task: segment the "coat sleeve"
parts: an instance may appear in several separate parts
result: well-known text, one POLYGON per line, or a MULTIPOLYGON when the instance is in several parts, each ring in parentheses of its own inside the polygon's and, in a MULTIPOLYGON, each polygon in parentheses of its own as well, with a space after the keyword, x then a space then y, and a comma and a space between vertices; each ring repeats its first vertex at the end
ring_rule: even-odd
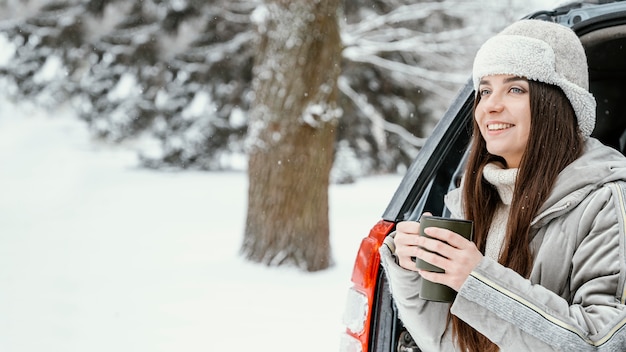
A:
POLYGON ((396 263, 392 234, 386 238, 385 243, 380 247, 381 262, 389 282, 390 288, 400 319, 422 352, 444 352, 455 351, 451 336, 451 329, 447 329, 447 320, 450 303, 445 303, 425 301, 419 297, 419 291, 421 279, 418 273, 403 268, 396 263))
MULTIPOLYGON (((569 258, 564 258, 564 265, 570 265, 569 289, 571 293, 571 299, 566 299, 540 285, 533 284, 515 272, 485 257, 471 274, 460 290, 452 307, 451 311, 500 346, 502 350, 562 351, 626 351, 626 316, 624 278, 626 272, 624 220, 626 216, 623 187, 613 183, 610 191, 605 188, 580 214, 580 239, 569 264, 569 258)), ((552 255, 560 255, 556 251, 552 255)))

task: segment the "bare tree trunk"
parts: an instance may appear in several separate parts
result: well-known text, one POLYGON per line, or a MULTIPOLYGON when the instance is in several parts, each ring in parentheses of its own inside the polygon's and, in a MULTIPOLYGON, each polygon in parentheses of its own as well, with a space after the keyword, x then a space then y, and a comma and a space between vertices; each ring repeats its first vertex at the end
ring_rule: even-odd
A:
POLYGON ((248 142, 249 169, 248 210, 242 252, 250 260, 271 265, 294 265, 308 271, 323 270, 331 265, 329 236, 328 197, 329 175, 332 164, 335 129, 340 112, 336 105, 337 79, 340 72, 341 49, 337 17, 339 0, 267 0, 265 18, 257 23, 262 36, 254 72, 255 101, 251 109, 248 142))

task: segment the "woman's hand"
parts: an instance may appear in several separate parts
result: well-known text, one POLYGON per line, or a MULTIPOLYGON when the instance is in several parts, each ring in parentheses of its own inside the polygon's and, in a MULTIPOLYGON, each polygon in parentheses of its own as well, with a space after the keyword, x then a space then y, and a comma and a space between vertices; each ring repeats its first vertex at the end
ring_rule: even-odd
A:
POLYGON ((429 238, 422 236, 417 236, 416 245, 419 247, 415 256, 446 271, 443 273, 438 273, 421 270, 419 270, 420 275, 425 279, 434 282, 446 285, 458 291, 466 280, 471 272, 479 263, 482 260, 483 256, 477 248, 474 243, 451 231, 443 228, 430 227, 425 229, 424 233, 433 238, 429 238), (427 251, 436 252, 431 253, 427 251))
POLYGON ((398 257, 399 265, 408 270, 418 271, 423 278, 430 281, 446 285, 458 291, 461 287, 471 272, 478 264, 482 260, 483 256, 477 248, 474 243, 451 231, 443 228, 429 227, 424 231, 430 238, 419 236, 420 224, 413 221, 397 223, 394 242, 396 246, 396 256, 398 257), (445 273, 436 273, 417 269, 416 264, 410 257, 416 257, 445 270, 445 273))

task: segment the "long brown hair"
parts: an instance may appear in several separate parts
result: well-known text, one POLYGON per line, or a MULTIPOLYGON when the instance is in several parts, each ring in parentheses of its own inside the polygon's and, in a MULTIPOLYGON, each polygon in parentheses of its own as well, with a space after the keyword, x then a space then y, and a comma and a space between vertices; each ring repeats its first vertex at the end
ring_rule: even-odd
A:
MULTIPOLYGON (((514 193, 511 204, 503 247, 499 263, 528 278, 532 269, 533 259, 529 244, 530 224, 549 195, 559 173, 582 154, 584 141, 579 129, 574 111, 568 99, 559 87, 529 80, 529 95, 531 114, 531 124, 529 138, 518 170, 514 193)), ((470 153, 465 176, 463 194, 463 204, 466 218, 474 221, 475 243, 484 255, 487 236, 493 216, 499 201, 499 196, 496 189, 482 178, 483 167, 490 162, 498 161, 505 165, 504 158, 488 153, 485 142, 474 119, 470 153)), ((452 323, 453 333, 462 351, 476 352, 497 351, 497 346, 473 328, 455 316, 449 314, 452 323)), ((481 98, 478 94, 474 104, 474 111, 481 98)))

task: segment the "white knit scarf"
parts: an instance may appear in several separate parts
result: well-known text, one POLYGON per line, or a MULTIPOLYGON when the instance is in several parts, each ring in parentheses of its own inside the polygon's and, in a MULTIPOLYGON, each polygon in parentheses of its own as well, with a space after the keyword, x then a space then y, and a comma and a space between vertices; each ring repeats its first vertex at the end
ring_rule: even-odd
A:
POLYGON ((492 163, 485 166, 483 172, 483 176, 487 182, 491 184, 496 188, 501 200, 496 210, 489 229, 486 244, 485 255, 493 260, 498 261, 502 248, 506 231, 507 223, 516 180, 518 168, 505 169, 500 165, 496 163, 492 163))

